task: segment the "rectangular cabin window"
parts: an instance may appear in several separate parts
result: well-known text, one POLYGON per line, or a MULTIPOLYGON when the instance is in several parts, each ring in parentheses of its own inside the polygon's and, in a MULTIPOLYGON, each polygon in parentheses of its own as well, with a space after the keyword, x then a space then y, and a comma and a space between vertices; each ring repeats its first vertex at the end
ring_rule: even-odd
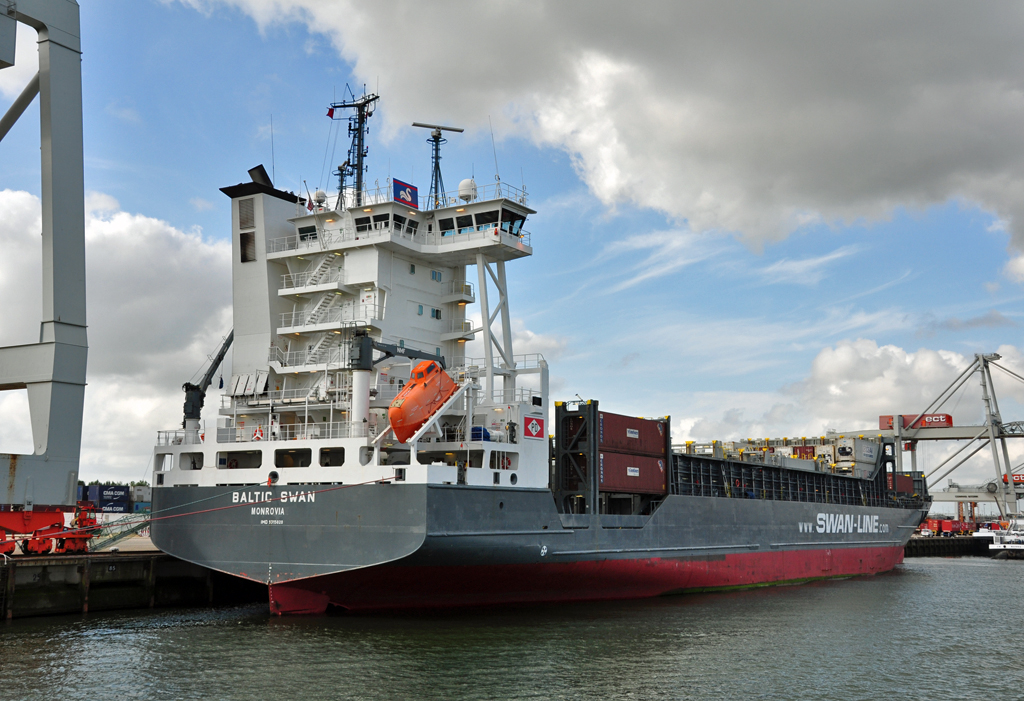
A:
POLYGON ((455 227, 454 220, 451 218, 438 219, 438 225, 442 236, 447 235, 453 233, 455 227))
POLYGON ((300 241, 315 240, 318 238, 316 225, 310 226, 298 227, 298 235, 300 241))
POLYGON ((493 211, 480 212, 475 215, 475 219, 477 227, 493 225, 497 223, 499 218, 499 210, 491 210, 493 211))
POLYGON ((432 270, 431 273, 431 280, 438 282, 442 282, 442 274, 440 271, 432 270))
POLYGON ((525 221, 526 216, 515 211, 502 208, 501 226, 502 230, 513 235, 518 235, 521 228, 525 221))
POLYGON ((296 467, 310 467, 312 454, 308 447, 303 449, 283 449, 275 451, 275 466, 283 468, 296 467))
POLYGON ((218 452, 218 469, 248 469, 259 468, 262 464, 262 451, 228 451, 228 452, 218 452))
POLYGON ((240 259, 242 263, 256 261, 255 232, 242 232, 240 235, 240 259))
POLYGON ((401 215, 395 214, 393 215, 394 227, 397 233, 401 233, 405 228, 407 224, 407 219, 401 215))
POLYGON ((254 211, 254 198, 243 199, 238 201, 239 221, 239 229, 250 229, 255 228, 254 211))
POLYGON ((409 274, 415 274, 416 270, 415 264, 410 264, 409 274))
POLYGON ((371 221, 370 217, 355 217, 356 232, 362 232, 369 231, 371 227, 371 221))
POLYGON ((466 233, 474 230, 473 218, 472 215, 461 215, 456 218, 458 233, 466 233))
POLYGON ((204 464, 204 454, 200 452, 189 452, 191 453, 182 452, 179 457, 181 470, 199 470, 203 468, 204 464))
POLYGON ((345 456, 345 449, 342 447, 337 447, 333 448, 322 448, 320 451, 320 465, 323 467, 339 467, 344 464, 345 456))
POLYGON ((406 225, 406 231, 411 234, 415 234, 417 232, 419 223, 417 220, 409 219, 406 225))
POLYGON ((421 316, 423 315, 423 305, 418 305, 418 315, 421 316))
POLYGON ((373 215, 373 229, 378 230, 388 228, 390 218, 391 214, 383 214, 379 215, 373 215))
POLYGON ((441 310, 439 309, 434 308, 431 312, 431 317, 440 320, 441 318, 441 310))

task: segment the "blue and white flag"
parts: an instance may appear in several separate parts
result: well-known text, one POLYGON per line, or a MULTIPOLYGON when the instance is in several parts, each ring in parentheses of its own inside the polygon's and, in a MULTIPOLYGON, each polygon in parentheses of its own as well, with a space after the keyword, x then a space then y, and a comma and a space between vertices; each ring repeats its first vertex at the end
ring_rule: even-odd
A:
POLYGON ((417 188, 394 178, 393 183, 393 197, 394 201, 404 204, 413 208, 418 209, 418 192, 417 188))

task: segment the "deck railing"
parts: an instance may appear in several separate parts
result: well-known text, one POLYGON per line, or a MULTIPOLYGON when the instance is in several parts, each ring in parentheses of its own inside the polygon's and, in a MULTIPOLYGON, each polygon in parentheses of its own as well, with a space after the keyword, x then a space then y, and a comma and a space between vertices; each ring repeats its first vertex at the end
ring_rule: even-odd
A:
POLYGON ((383 305, 373 304, 358 304, 337 307, 319 311, 315 314, 310 310, 281 313, 280 327, 291 328, 324 324, 335 324, 347 322, 362 322, 367 323, 375 319, 382 319, 383 305))
POLYGON ((281 289, 293 289, 305 287, 311 285, 319 285, 336 283, 345 284, 346 280, 346 275, 344 270, 339 268, 334 268, 324 272, 305 272, 290 274, 285 274, 281 276, 281 289))
POLYGON ((188 445, 197 445, 203 442, 202 430, 197 429, 180 429, 176 430, 157 431, 157 446, 188 445))
POLYGON ((370 430, 368 424, 347 422, 330 422, 276 425, 272 427, 262 425, 221 427, 217 429, 217 443, 257 443, 263 441, 336 439, 374 436, 377 432, 370 430))
POLYGON ((532 234, 526 230, 512 233, 494 224, 487 224, 450 231, 427 231, 421 222, 416 228, 409 224, 403 225, 393 222, 378 222, 359 227, 358 231, 344 228, 321 231, 317 236, 300 236, 296 234, 267 240, 267 253, 313 250, 320 251, 331 249, 347 242, 360 241, 371 242, 375 239, 387 240, 393 238, 423 245, 440 245, 461 243, 466 241, 485 240, 500 241, 506 245, 515 246, 519 244, 531 247, 532 234))

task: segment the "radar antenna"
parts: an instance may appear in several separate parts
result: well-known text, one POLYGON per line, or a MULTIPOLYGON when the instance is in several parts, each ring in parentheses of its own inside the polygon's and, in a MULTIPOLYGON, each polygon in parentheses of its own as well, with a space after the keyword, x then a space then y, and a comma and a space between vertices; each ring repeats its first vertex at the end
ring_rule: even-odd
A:
POLYGON ((465 129, 456 127, 445 126, 414 122, 411 126, 431 129, 431 137, 427 140, 432 146, 432 176, 428 201, 434 208, 438 208, 443 203, 444 189, 440 165, 440 146, 448 141, 442 137, 442 131, 462 133, 465 129))
POLYGON ((346 178, 355 175, 355 206, 361 206, 363 202, 363 175, 366 169, 364 160, 368 152, 365 142, 365 137, 368 132, 367 121, 372 115, 374 107, 380 96, 374 93, 362 95, 363 96, 330 104, 328 115, 331 119, 341 119, 341 116, 335 117, 335 110, 354 109, 355 113, 349 116, 348 132, 352 140, 349 150, 347 161, 339 167, 337 174, 340 180, 339 187, 339 207, 344 207, 344 192, 346 178))

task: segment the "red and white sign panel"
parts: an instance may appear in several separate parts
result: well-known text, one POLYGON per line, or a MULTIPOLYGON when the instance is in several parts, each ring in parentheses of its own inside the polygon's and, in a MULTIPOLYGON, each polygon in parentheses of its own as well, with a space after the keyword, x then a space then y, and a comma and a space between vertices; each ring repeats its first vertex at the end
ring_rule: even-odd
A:
MULTIPOLYGON (((952 416, 947 414, 925 414, 918 417, 903 415, 903 428, 953 427, 953 421, 952 416)), ((884 415, 879 417, 879 430, 889 430, 893 428, 894 419, 893 415, 884 415)))
POLYGON ((526 438, 541 439, 545 438, 544 425, 544 419, 538 417, 526 416, 524 422, 524 434, 526 438))

